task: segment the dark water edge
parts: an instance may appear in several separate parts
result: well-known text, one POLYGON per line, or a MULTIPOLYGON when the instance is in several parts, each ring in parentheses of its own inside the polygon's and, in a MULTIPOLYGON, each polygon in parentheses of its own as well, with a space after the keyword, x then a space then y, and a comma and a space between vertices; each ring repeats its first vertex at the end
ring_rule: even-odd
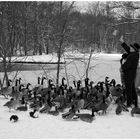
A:
MULTIPOLYGON (((37 62, 13 62, 15 63, 10 63, 8 66, 8 72, 17 71, 30 71, 35 70, 33 71, 42 70, 56 70, 57 68, 57 63, 51 63, 37 62)), ((0 64, 0 72, 4 72, 3 68, 3 64, 1 62, 0 64)), ((60 63, 60 69, 63 69, 64 67, 64 63, 60 63)))

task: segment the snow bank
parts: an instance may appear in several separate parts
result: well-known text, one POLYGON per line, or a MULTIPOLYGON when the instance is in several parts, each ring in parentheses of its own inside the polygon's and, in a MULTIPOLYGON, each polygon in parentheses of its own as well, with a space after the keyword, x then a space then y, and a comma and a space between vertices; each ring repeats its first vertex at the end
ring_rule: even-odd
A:
MULTIPOLYGON (((56 55, 50 55, 52 54, 46 55, 45 54, 41 55, 29 56, 15 57, 15 56, 11 58, 11 62, 45 62, 52 63, 50 62, 54 63, 58 62, 58 59, 56 55)), ((65 59, 61 58, 61 62, 64 62, 64 60, 65 59)), ((1 62, 3 60, 1 59, 0 59, 1 62)))

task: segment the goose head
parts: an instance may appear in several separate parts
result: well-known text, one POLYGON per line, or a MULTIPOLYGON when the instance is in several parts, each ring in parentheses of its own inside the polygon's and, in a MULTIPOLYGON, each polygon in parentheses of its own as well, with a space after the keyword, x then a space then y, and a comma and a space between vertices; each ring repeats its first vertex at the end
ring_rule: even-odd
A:
POLYGON ((8 81, 8 87, 11 86, 12 80, 10 78, 8 81))
POLYGON ((40 79, 42 78, 38 77, 38 84, 40 84, 40 79))
POLYGON ((64 86, 64 80, 66 80, 64 76, 62 79, 62 86, 64 86))
POLYGON ((76 88, 76 81, 74 79, 73 83, 75 88, 76 88))
POLYGON ((105 83, 108 83, 109 81, 109 77, 106 76, 105 79, 105 83))
POLYGON ((18 78, 20 79, 18 80, 19 82, 19 86, 21 83, 22 78, 18 78))

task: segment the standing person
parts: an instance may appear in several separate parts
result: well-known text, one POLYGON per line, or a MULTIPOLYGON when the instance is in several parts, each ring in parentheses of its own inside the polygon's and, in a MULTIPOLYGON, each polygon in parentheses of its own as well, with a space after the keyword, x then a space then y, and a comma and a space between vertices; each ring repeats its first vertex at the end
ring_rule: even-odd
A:
POLYGON ((121 66, 124 76, 125 90, 126 90, 127 98, 127 107, 131 107, 131 106, 133 103, 135 107, 138 107, 138 100, 135 87, 135 80, 136 76, 137 68, 139 61, 139 51, 140 47, 138 43, 134 43, 134 45, 129 45, 132 47, 130 47, 124 42, 123 37, 123 35, 120 40, 122 43, 121 45, 129 55, 128 56, 125 63, 121 66))
POLYGON ((125 88, 124 75, 122 68, 122 66, 126 61, 127 58, 129 54, 128 53, 124 53, 123 55, 122 53, 122 58, 120 60, 121 67, 120 68, 120 73, 121 81, 123 88, 125 88))

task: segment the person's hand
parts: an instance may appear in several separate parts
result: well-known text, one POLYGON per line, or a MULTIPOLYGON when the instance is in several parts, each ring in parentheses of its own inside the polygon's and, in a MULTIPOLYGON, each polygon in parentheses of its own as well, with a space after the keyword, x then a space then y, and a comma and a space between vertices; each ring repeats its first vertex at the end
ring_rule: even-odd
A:
POLYGON ((123 43, 124 42, 123 35, 122 35, 120 39, 120 42, 123 43))
POLYGON ((114 30, 112 34, 113 36, 117 36, 118 32, 118 30, 114 30))

